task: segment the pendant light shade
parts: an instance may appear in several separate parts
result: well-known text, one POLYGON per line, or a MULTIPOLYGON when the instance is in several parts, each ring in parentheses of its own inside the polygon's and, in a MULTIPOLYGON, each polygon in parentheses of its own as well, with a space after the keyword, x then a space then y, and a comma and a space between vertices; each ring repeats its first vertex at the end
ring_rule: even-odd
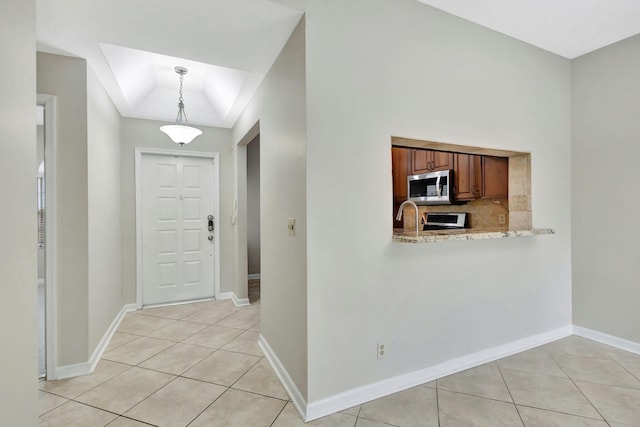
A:
POLYGON ((160 126, 160 130, 166 134, 176 143, 180 144, 181 146, 189 143, 198 136, 202 134, 202 131, 196 128, 184 125, 166 125, 161 127, 160 126))
POLYGON ((167 125, 160 127, 160 130, 169 136, 173 141, 181 146, 190 143, 193 139, 202 134, 202 131, 196 128, 189 126, 186 114, 184 110, 184 105, 182 93, 183 77, 188 71, 185 67, 176 66, 175 70, 180 76, 179 80, 180 84, 179 95, 178 111, 175 124, 171 125, 167 125))

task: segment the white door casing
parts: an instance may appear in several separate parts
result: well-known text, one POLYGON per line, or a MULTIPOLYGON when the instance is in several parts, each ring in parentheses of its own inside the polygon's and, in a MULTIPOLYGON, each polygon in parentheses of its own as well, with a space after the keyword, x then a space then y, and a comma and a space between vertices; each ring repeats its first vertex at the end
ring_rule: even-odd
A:
POLYGON ((164 304, 193 300, 212 298, 218 293, 219 261, 219 243, 217 227, 212 231, 208 231, 208 216, 213 215, 216 226, 219 210, 216 154, 173 152, 168 153, 160 150, 136 149, 136 232, 138 241, 137 306, 164 304))

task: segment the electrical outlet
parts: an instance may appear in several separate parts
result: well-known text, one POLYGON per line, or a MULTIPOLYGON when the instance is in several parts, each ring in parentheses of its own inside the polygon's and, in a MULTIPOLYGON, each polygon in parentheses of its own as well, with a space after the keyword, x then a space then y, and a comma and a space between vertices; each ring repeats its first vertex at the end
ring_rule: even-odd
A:
POLYGON ((499 225, 505 225, 506 223, 506 215, 504 214, 499 214, 498 217, 498 221, 499 225))
POLYGON ((293 218, 289 218, 288 221, 288 235, 291 236, 295 236, 295 219, 293 218))
POLYGON ((377 358, 380 359, 385 359, 386 357, 386 353, 385 344, 382 342, 378 342, 377 345, 377 358))

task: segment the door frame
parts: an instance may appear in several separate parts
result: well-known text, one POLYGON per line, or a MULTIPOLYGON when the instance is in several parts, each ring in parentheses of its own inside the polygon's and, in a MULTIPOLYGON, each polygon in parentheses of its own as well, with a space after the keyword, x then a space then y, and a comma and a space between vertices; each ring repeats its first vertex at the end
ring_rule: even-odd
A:
POLYGON ((218 298, 220 294, 220 212, 219 188, 220 186, 219 173, 219 163, 220 153, 214 153, 162 149, 142 147, 135 147, 135 202, 136 234, 136 305, 137 309, 141 309, 143 305, 142 270, 142 155, 159 155, 173 157, 192 157, 209 159, 213 160, 213 167, 214 183, 213 188, 214 210, 214 268, 214 298, 218 298))
MULTIPOLYGON (((248 241, 247 230, 248 226, 247 221, 247 146, 252 141, 260 134, 260 120, 257 120, 254 124, 240 140, 234 145, 236 157, 236 186, 235 213, 237 220, 237 225, 235 228, 235 248, 234 283, 234 292, 236 299, 244 304, 249 304, 248 293, 248 241)), ((264 208, 261 203, 261 210, 264 208)))
POLYGON ((44 105, 45 161, 45 273, 45 340, 46 362, 46 380, 57 380, 57 251, 57 209, 56 186, 56 96, 37 93, 36 105, 44 105))

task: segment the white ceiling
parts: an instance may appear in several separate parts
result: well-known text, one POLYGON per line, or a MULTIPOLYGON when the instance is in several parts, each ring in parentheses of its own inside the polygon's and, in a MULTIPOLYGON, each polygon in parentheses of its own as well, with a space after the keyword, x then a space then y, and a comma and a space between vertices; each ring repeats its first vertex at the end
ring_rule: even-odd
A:
POLYGON ((178 76, 173 69, 177 64, 190 69, 184 80, 185 109, 191 124, 231 127, 279 53, 302 16, 306 0, 164 0, 37 0, 37 30, 38 50, 86 58, 123 116, 174 121, 177 113, 178 91, 178 76))
MULTIPOLYGON (((86 58, 118 109, 123 116, 173 121, 177 112, 178 75, 172 70, 176 64, 190 69, 184 80, 184 97, 186 111, 191 124, 231 127, 290 36, 310 0, 130 0, 36 0, 38 50, 86 58)), ((417 0, 429 5, 568 58, 573 58, 633 35, 640 33, 640 0, 417 0)))
POLYGON ((112 72, 124 100, 117 106, 123 116, 161 120, 172 119, 166 116, 168 109, 175 119, 179 93, 179 76, 175 71, 175 66, 179 65, 189 70, 183 79, 183 95, 186 114, 190 122, 229 128, 233 126, 238 116, 247 104, 263 78, 264 73, 251 73, 229 68, 124 47, 101 43, 101 50, 112 72))
POLYGON ((640 1, 636 0, 418 0, 423 3, 510 36, 559 55, 572 59, 610 44, 640 33, 640 1))

